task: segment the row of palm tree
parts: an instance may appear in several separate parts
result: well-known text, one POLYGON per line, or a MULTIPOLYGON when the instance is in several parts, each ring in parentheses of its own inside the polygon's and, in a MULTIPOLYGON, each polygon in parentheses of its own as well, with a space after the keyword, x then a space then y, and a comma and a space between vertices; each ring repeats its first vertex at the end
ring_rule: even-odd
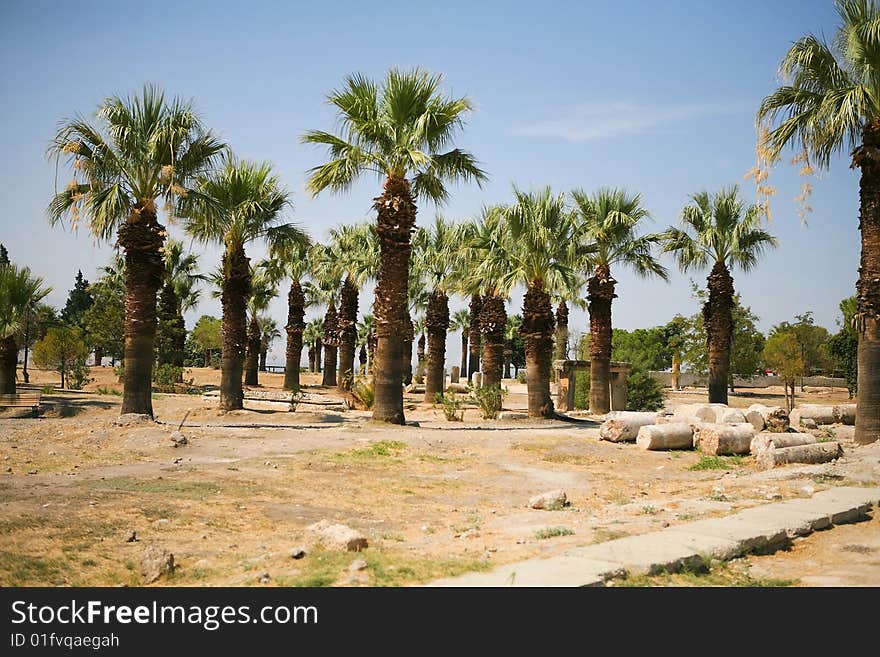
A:
MULTIPOLYGON (((75 180, 49 204, 53 221, 86 213, 92 231, 103 240, 115 237, 126 258, 125 392, 122 412, 152 413, 149 391, 156 323, 156 292, 166 280, 161 254, 166 232, 157 219, 156 201, 162 198, 186 220, 186 229, 201 241, 223 243, 224 372, 221 393, 223 408, 241 407, 242 365, 247 343, 247 303, 254 289, 245 244, 264 238, 291 280, 291 307, 299 305, 298 282, 306 255, 308 236, 281 216, 290 199, 267 165, 236 160, 184 102, 165 102, 161 93, 149 86, 139 98, 110 98, 99 108, 99 129, 80 117, 63 122, 50 149, 57 158, 70 158, 75 180)), ((607 371, 610 363, 611 305, 616 294, 612 266, 623 265, 642 275, 667 276, 653 255, 654 246, 675 254, 682 269, 710 267, 708 301, 704 309, 710 336, 710 401, 725 401, 734 267, 750 268, 774 238, 759 227, 760 211, 739 201, 735 188, 713 195, 698 193, 683 214, 682 226, 661 234, 637 235, 635 227, 646 214, 637 195, 606 189, 592 196, 574 191, 571 202, 547 189, 535 192, 516 190, 510 206, 487 209, 465 237, 480 257, 458 284, 470 291, 468 374, 481 358, 487 381, 494 382, 504 348, 505 299, 516 284, 526 288, 520 333, 525 338, 530 415, 550 416, 549 373, 555 335, 558 349, 567 328, 567 311, 585 274, 592 337, 591 409, 607 411, 607 371)), ((412 298, 426 305, 427 373, 434 389, 441 355, 440 335, 449 328, 447 273, 428 266, 428 290, 414 294, 410 271, 418 202, 447 200, 450 182, 483 182, 487 177, 472 154, 453 145, 473 104, 465 97, 448 97, 440 91, 441 78, 422 71, 390 71, 379 84, 361 75, 351 76, 327 98, 338 112, 338 132, 310 131, 301 140, 327 148, 328 160, 310 171, 306 185, 312 194, 348 191, 364 172, 380 176, 383 192, 374 199, 375 223, 374 379, 376 420, 404 423, 402 384, 405 380, 406 342, 413 342, 412 298)), ((874 97, 878 11, 872 0, 839 0, 842 26, 833 48, 811 35, 793 45, 781 66, 788 83, 764 101, 757 116, 771 125, 764 146, 775 154, 793 144, 822 166, 847 142, 855 146, 853 164, 862 170, 862 259, 859 284, 860 405, 856 438, 876 440, 880 426, 878 309, 880 305, 880 213, 872 199, 880 185, 875 142, 880 142, 880 106, 874 97)), ((324 348, 343 350, 338 386, 351 385, 358 277, 370 277, 343 259, 332 258, 317 282, 335 312, 336 287, 346 289, 339 298, 342 321, 325 321, 324 348)), ((303 335, 303 316, 292 309, 286 326, 289 338, 303 335)))

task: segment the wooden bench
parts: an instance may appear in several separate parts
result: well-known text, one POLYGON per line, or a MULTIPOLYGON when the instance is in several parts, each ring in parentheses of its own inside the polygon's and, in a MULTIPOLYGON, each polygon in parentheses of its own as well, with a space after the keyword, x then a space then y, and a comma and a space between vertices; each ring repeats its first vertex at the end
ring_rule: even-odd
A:
POLYGON ((0 408, 5 407, 16 407, 31 408, 33 416, 37 418, 41 400, 41 392, 27 392, 29 393, 11 394, 0 394, 0 408))

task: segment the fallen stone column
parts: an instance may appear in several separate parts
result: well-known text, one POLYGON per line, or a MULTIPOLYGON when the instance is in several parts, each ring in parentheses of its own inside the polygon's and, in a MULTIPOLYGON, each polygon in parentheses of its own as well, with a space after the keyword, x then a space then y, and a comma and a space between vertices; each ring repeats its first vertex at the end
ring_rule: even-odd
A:
POLYGON ((790 413, 790 420, 791 426, 800 427, 802 419, 809 419, 814 421, 817 425, 826 424, 833 424, 838 421, 834 406, 827 406, 811 404, 806 404, 797 407, 790 413))
POLYGON ((693 447, 693 441, 694 431, 691 425, 687 423, 682 422, 657 425, 650 425, 642 426, 638 431, 636 442, 637 446, 649 450, 678 449, 689 449, 693 447))
POLYGON ((755 435, 751 442, 750 449, 751 454, 757 457, 762 453, 770 449, 776 449, 818 443, 817 439, 814 435, 799 433, 772 433, 766 432, 755 435))
POLYGON ((768 406, 760 404, 753 404, 747 409, 745 414, 746 420, 752 424, 757 432, 766 429, 777 431, 785 431, 789 426, 789 414, 785 409, 777 406, 768 406))
POLYGON ((703 453, 715 455, 723 455, 744 454, 748 453, 754 433, 754 427, 748 423, 727 425, 707 424, 700 427, 695 432, 696 436, 694 441, 703 453))
POLYGON ((601 425, 599 433, 600 439, 615 442, 634 441, 641 427, 653 424, 657 421, 658 415, 652 412, 627 412, 623 411, 618 413, 612 418, 607 420, 601 425))
POLYGON ((843 453, 842 447, 836 442, 823 442, 803 445, 769 449, 761 453, 756 459, 758 466, 763 469, 770 469, 779 465, 794 463, 816 464, 828 462, 839 458, 843 453))
POLYGON ((841 404, 834 407, 834 415, 837 422, 847 425, 855 425, 856 406, 855 402, 850 404, 841 404))

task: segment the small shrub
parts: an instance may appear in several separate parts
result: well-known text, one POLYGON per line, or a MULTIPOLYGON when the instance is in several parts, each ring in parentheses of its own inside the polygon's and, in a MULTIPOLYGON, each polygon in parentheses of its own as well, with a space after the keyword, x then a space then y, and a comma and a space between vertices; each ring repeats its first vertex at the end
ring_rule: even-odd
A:
POLYGON ((181 383, 188 386, 193 384, 193 379, 185 380, 183 378, 184 368, 169 363, 165 363, 153 369, 153 382, 159 391, 164 392, 175 392, 176 385, 181 383))
POLYGON ((44 394, 54 394, 55 390, 55 389, 53 385, 45 385, 41 387, 41 393, 44 394))
POLYGON ((110 388, 107 386, 98 386, 96 390, 97 393, 103 395, 107 395, 122 396, 122 392, 114 388, 110 388))
POLYGON ((353 392, 358 399, 363 402, 367 409, 372 409, 375 401, 375 388, 373 383, 363 380, 359 380, 354 383, 353 392))
POLYGON ((500 384, 493 384, 492 386, 469 389, 475 398, 480 410, 480 415, 482 419, 497 419, 499 413, 502 407, 503 398, 506 393, 502 388, 500 384))
POLYGON ((633 411, 656 411, 663 407, 665 394, 663 386, 657 381, 645 370, 634 368, 627 379, 627 395, 626 410, 633 411))
POLYGON ((94 378, 90 377, 90 369, 84 362, 78 361, 72 365, 68 374, 68 384, 71 389, 80 390, 86 385, 94 380, 94 378))
POLYGON ((539 530, 535 532, 535 538, 539 540, 543 540, 562 536, 573 535, 574 531, 566 527, 551 527, 539 530))
POLYGON ((435 394, 435 404, 440 404, 442 408, 445 417, 447 421, 463 421, 463 406, 464 400, 456 396, 454 390, 447 393, 441 393, 439 392, 435 394))
POLYGON ((742 465, 742 457, 738 456, 732 456, 728 457, 720 456, 707 456, 703 455, 697 463, 690 466, 686 469, 693 471, 698 471, 716 469, 729 470, 735 467, 742 465))
POLYGON ((124 366, 125 365, 121 364, 113 368, 114 374, 117 378, 118 383, 124 383, 124 366))
POLYGON ((526 382, 526 373, 525 369, 523 369, 518 371, 516 378, 519 383, 525 384, 526 382))

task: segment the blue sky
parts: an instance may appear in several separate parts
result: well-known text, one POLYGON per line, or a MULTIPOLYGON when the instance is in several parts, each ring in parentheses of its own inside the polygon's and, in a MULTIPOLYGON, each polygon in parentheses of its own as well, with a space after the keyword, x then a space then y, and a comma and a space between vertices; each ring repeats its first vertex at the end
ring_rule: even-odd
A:
MULTIPOLYGON (((754 162, 754 113, 760 100, 774 88, 776 67, 791 41, 809 31, 832 36, 837 21, 831 0, 584 2, 323 2, 59 2, 0 0, 0 143, 3 186, 0 237, 14 260, 40 272, 56 290, 48 301, 61 306, 79 266, 90 280, 112 252, 109 244, 97 244, 83 228, 76 233, 48 226, 44 209, 53 191, 55 172, 44 151, 59 120, 78 112, 90 115, 106 95, 132 93, 148 80, 194 101, 208 125, 221 134, 240 156, 273 161, 292 194, 295 208, 290 217, 318 237, 337 223, 371 219, 370 200, 380 192, 376 179, 367 177, 348 194, 310 199, 304 192, 305 171, 321 161, 322 153, 298 141, 307 129, 333 129, 334 116, 323 97, 353 71, 379 77, 390 67, 421 66, 445 75, 448 92, 468 95, 477 106, 458 142, 478 157, 492 179, 482 187, 458 186, 443 213, 454 220, 475 215, 482 203, 508 202, 512 183, 525 188, 548 184, 558 191, 614 185, 639 191, 652 215, 651 231, 675 223, 689 193, 738 183, 746 200, 754 200, 754 187, 742 177, 754 162)), ((810 309, 819 323, 835 331, 839 299, 853 294, 858 264, 858 176, 841 156, 815 182, 808 227, 801 224, 793 200, 802 182, 786 161, 774 170, 771 181, 778 189, 771 228, 781 246, 749 274, 735 273, 736 288, 760 319, 762 330, 810 309)), ((672 275, 670 282, 642 281, 620 270, 614 325, 626 329, 665 323, 676 313, 695 313, 688 278, 704 283, 705 274, 672 275)), ((209 270, 218 261, 218 251, 195 245, 209 270)), ((219 304, 208 298, 196 312, 219 314, 219 304)), ((587 330, 585 315, 573 313, 573 331, 587 330)), ((271 311, 283 325, 285 304, 277 298, 271 311)), ((449 355, 456 362, 458 336, 450 336, 449 355)), ((420 221, 431 218, 434 207, 420 207, 420 221)))

